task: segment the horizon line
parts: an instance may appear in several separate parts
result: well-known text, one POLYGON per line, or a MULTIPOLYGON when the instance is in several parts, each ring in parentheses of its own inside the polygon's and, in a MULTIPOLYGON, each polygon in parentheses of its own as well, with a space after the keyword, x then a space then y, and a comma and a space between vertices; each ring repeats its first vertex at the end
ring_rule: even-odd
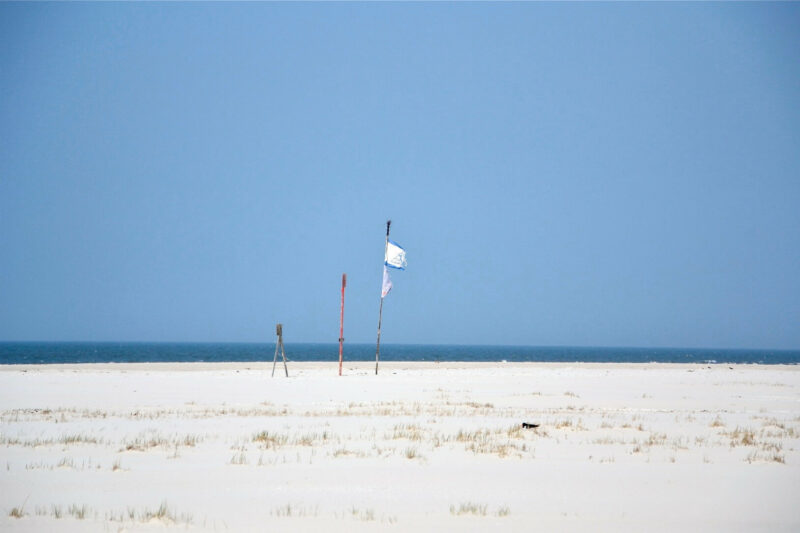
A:
MULTIPOLYGON (((697 350, 762 351, 779 351, 798 352, 800 348, 732 347, 682 346, 591 345, 578 344, 580 345, 511 344, 477 343, 473 344, 451 343, 399 343, 381 343, 385 346, 452 346, 469 347, 473 346, 507 348, 577 348, 612 349, 697 350)), ((132 340, 0 340, 0 344, 108 344, 222 344, 274 344, 275 340, 263 341, 200 341, 172 340, 168 341, 132 340)), ((338 345, 338 340, 334 341, 297 341, 287 342, 284 344, 301 344, 338 345)), ((375 342, 345 342, 345 345, 371 345, 375 342)))

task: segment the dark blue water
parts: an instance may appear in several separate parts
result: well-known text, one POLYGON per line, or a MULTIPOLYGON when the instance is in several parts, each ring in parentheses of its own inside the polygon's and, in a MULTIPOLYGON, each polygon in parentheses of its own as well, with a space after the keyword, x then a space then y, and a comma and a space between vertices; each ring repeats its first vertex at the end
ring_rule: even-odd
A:
MULTIPOLYGON (((381 345, 381 361, 489 361, 530 362, 608 362, 723 363, 800 364, 800 350, 750 350, 670 348, 559 347, 514 346, 413 345, 381 345)), ((211 362, 237 361, 241 362, 272 361, 276 345, 269 343, 168 343, 0 342, 0 364, 104 363, 111 362, 211 362)), ((296 361, 338 361, 338 344, 315 344, 295 343, 285 345, 287 358, 296 361)), ((375 360, 375 344, 345 344, 344 360, 375 360)))

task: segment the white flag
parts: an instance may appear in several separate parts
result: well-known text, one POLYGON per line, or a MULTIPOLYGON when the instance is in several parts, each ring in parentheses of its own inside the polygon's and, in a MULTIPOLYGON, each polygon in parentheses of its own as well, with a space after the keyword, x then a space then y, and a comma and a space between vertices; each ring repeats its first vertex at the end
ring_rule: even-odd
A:
POLYGON ((382 288, 382 292, 381 297, 383 298, 389 293, 392 288, 392 283, 390 278, 388 269, 384 265, 383 277, 382 288))
POLYGON ((407 265, 405 250, 396 243, 392 241, 388 241, 385 259, 385 265, 397 269, 404 270, 407 265))

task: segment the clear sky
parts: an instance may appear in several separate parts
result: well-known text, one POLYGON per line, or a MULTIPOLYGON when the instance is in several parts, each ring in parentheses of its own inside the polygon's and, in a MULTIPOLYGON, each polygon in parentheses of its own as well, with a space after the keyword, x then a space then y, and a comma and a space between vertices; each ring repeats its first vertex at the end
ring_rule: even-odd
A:
POLYGON ((408 251, 408 270, 393 275, 394 288, 384 303, 383 342, 412 343, 800 348, 800 4, 592 4, 180 3, 1 4, 0 9, 0 340, 273 341, 274 323, 283 322, 287 342, 335 342, 338 336, 340 278, 348 273, 345 336, 349 342, 375 342, 386 218, 392 218, 392 237, 408 251))

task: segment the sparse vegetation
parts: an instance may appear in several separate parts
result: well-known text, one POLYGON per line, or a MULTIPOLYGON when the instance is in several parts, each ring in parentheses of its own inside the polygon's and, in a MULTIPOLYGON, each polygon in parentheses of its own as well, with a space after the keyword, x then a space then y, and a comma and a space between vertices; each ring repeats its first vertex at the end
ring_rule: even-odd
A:
POLYGON ((75 504, 73 504, 68 507, 67 512, 69 515, 79 520, 85 519, 89 510, 87 506, 83 505, 79 506, 75 504))
POLYGON ((752 429, 746 428, 741 428, 737 426, 733 431, 729 433, 731 447, 740 446, 753 446, 756 444, 755 433, 752 429))
POLYGON ((460 503, 460 506, 450 505, 450 514, 458 516, 466 514, 481 516, 485 516, 487 512, 487 505, 470 502, 460 503))
MULTIPOLYGON (((95 475, 118 481, 131 477, 127 474, 110 475, 134 467, 135 477, 159 469, 172 475, 201 458, 228 475, 284 476, 288 465, 329 465, 366 467, 374 463, 428 474, 449 461, 507 468, 519 463, 521 472, 527 472, 536 451, 546 462, 553 458, 581 462, 606 475, 618 467, 601 464, 681 463, 681 469, 716 462, 717 466, 777 472, 797 464, 800 419, 771 403, 758 410, 758 404, 735 402, 718 409, 719 401, 697 406, 693 398, 669 404, 669 394, 655 393, 659 401, 638 401, 639 393, 626 393, 630 406, 615 399, 607 404, 572 400, 580 396, 566 389, 565 381, 541 382, 543 393, 523 388, 500 394, 485 388, 426 389, 411 401, 356 401, 334 399, 279 406, 266 402, 237 406, 207 406, 181 402, 172 406, 122 410, 24 409, 0 412, 3 422, 0 446, 10 448, 5 467, 16 475, 39 476, 46 473, 23 470, 50 470, 46 475, 68 480, 101 468, 105 471, 95 475), (90 417, 116 419, 93 426, 83 421, 90 417), (538 428, 522 428, 522 422, 541 424, 538 428)), ((122 522, 158 521, 169 524, 185 520, 164 504, 155 508, 94 508, 59 500, 61 505, 20 506, 5 510, 12 519, 27 516, 29 524, 43 517, 120 522, 107 530, 132 529, 122 522)), ((451 516, 491 516, 487 523, 511 513, 509 506, 468 502, 449 506, 451 516)), ((341 504, 335 516, 348 520, 394 524, 399 517, 368 508, 366 499, 361 509, 341 504)), ((264 511, 275 519, 318 516, 319 510, 296 501, 264 511)), ((463 498, 453 495, 440 506, 440 511, 463 498)), ((222 527, 221 521, 208 527, 222 527)))
POLYGON ((190 514, 178 513, 171 509, 166 501, 162 501, 162 503, 155 509, 146 508, 138 510, 129 506, 124 512, 112 512, 106 515, 107 520, 118 522, 127 522, 125 521, 146 523, 148 522, 159 521, 165 524, 177 524, 192 525, 192 517, 190 514))
POLYGON ((57 442, 64 445, 67 445, 79 443, 97 444, 101 441, 94 437, 81 434, 68 434, 60 437, 57 442))
POLYGON ((356 519, 363 521, 375 521, 375 514, 373 509, 368 509, 362 510, 354 506, 351 509, 351 516, 356 519))
POLYGON ((409 424, 405 425, 395 425, 391 434, 386 437, 394 440, 401 439, 405 439, 413 441, 421 441, 423 438, 423 434, 419 425, 415 424, 409 424))
POLYGON ((142 517, 143 521, 147 521, 153 519, 153 518, 164 521, 169 521, 174 522, 174 515, 169 508, 165 500, 160 505, 157 510, 154 511, 146 510, 143 512, 142 517))
POLYGON ((145 451, 152 448, 161 447, 168 449, 171 442, 157 433, 152 433, 150 434, 142 434, 136 437, 132 440, 123 440, 121 451, 145 451))
POLYGON ((231 458, 229 463, 233 465, 244 465, 248 464, 247 454, 243 452, 239 452, 234 454, 231 458))
POLYGON ((291 517, 293 509, 291 504, 287 504, 277 508, 273 510, 274 516, 285 517, 291 517))
POLYGON ((256 442, 262 445, 266 449, 276 449, 283 446, 287 443, 288 439, 287 435, 271 433, 265 430, 253 436, 253 442, 256 442))

